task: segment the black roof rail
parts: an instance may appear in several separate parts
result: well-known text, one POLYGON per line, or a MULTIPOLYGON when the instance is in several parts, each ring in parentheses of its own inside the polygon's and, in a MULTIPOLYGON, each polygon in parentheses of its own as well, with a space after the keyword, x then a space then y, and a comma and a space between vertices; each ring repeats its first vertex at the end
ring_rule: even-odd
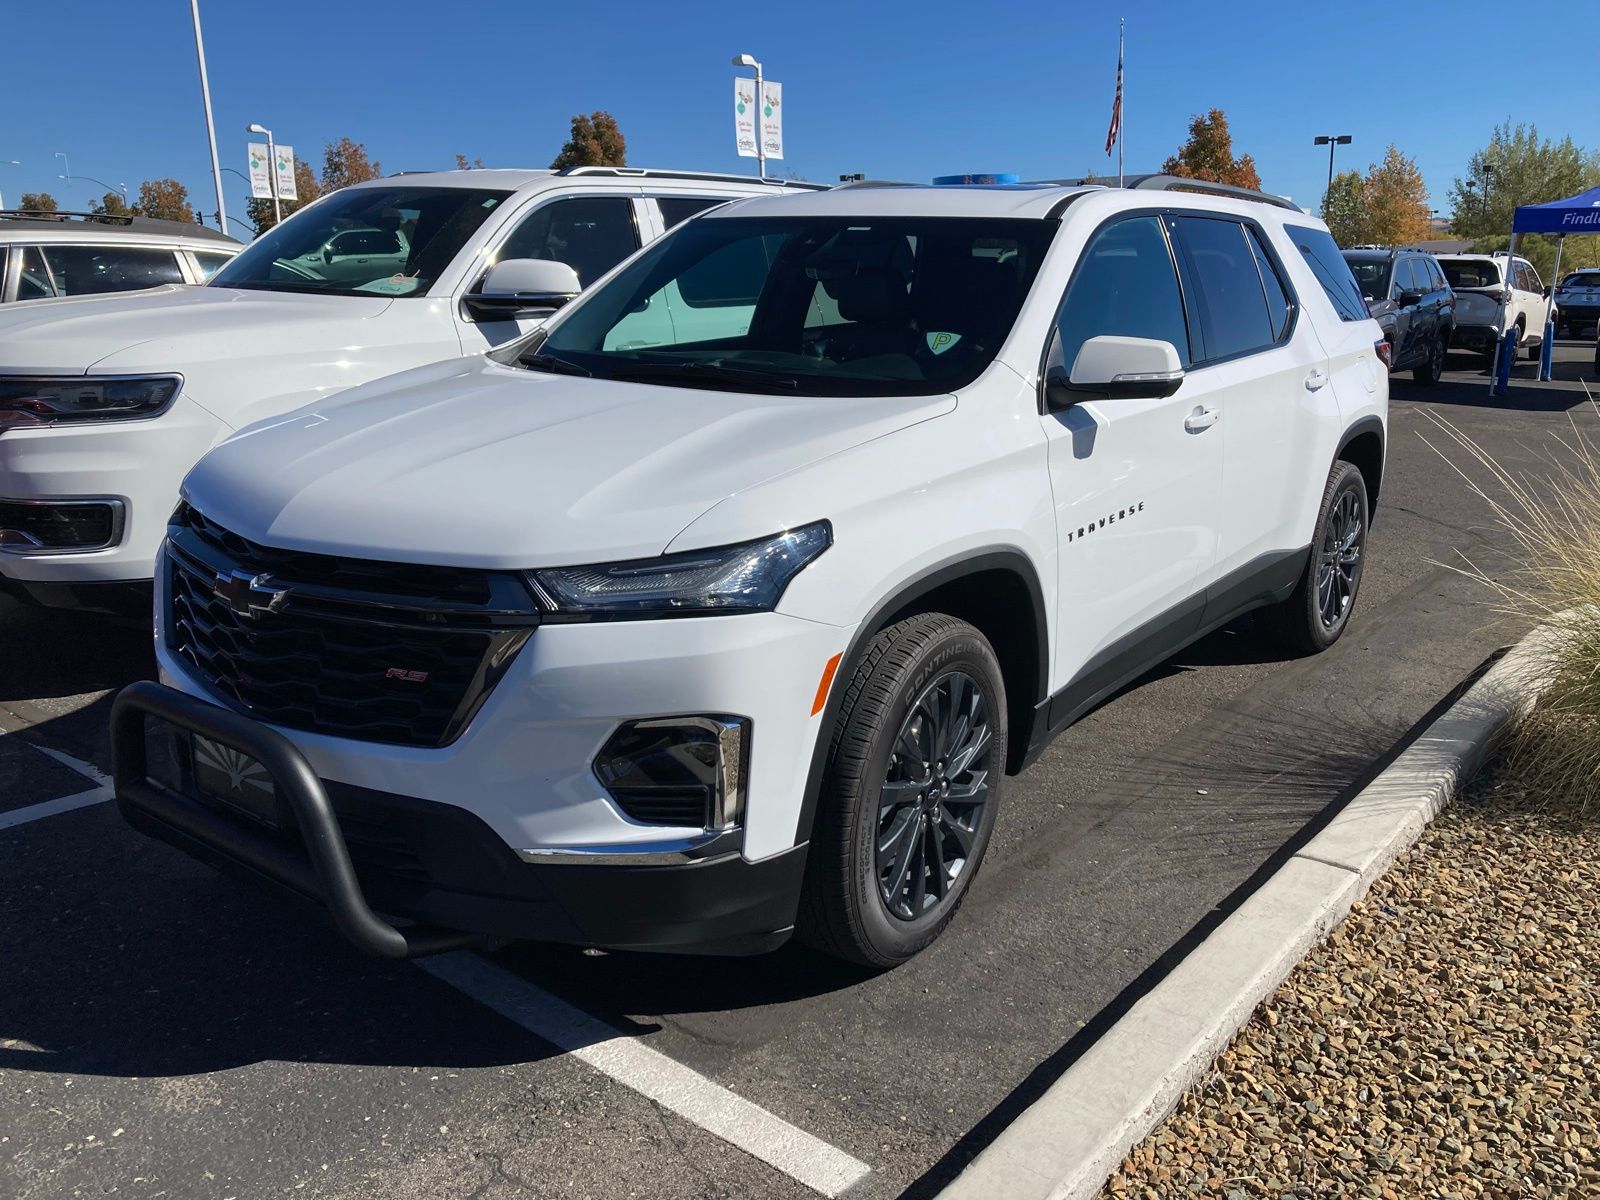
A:
MULTIPOLYGON (((1285 198, 1233 185, 1160 174, 1125 175, 1120 187, 1133 190, 1190 191, 1217 195, 1263 203, 1298 213, 1305 211, 1285 198)), ((1119 184, 1115 177, 1087 177, 1079 179, 1054 179, 1029 182, 1058 184, 1064 186, 1117 188, 1119 184)))
POLYGON ((745 184, 756 183, 807 190, 826 190, 833 185, 800 180, 765 178, 725 173, 593 165, 583 165, 558 169, 555 174, 562 177, 581 176, 604 176, 622 178, 648 178, 737 183, 745 184))
POLYGON ((928 185, 907 181, 902 181, 864 178, 852 180, 835 185, 834 190, 886 188, 891 187, 924 187, 928 185))
POLYGON ((0 221, 17 226, 25 224, 47 226, 52 224, 80 228, 87 226, 104 226, 109 231, 134 235, 141 233, 200 238, 238 244, 237 239, 202 224, 132 215, 33 209, 0 210, 0 221))

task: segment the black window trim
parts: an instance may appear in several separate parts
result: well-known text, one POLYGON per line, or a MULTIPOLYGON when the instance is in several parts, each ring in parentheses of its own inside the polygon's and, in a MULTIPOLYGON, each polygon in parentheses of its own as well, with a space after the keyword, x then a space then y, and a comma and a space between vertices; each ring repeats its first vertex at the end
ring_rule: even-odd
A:
MULTIPOLYGON (((1299 297, 1265 228, 1260 222, 1251 217, 1211 210, 1179 209, 1169 211, 1172 216, 1217 219, 1252 228, 1257 232, 1260 244, 1277 276, 1290 308, 1289 319, 1282 334, 1273 343, 1225 355, 1199 359, 1185 372, 1199 371, 1282 348, 1292 341, 1298 326, 1302 306, 1299 297)), ((1189 270, 1196 270, 1180 235, 1174 236, 1169 230, 1169 237, 1183 254, 1189 270)), ((1258 284, 1262 287, 1263 305, 1267 302, 1265 286, 1258 277, 1258 284)), ((1192 320, 1200 320, 1200 328, 1205 329, 1198 310, 1192 320)), ((1188 289, 1184 287, 1185 303, 1188 304, 1188 289)), ((1183 273, 1180 268, 1180 282, 1183 273)))
POLYGON ((1184 211, 1161 207, 1149 207, 1120 211, 1104 220, 1090 231, 1058 299, 1041 351, 1037 376, 1037 407, 1040 415, 1048 415, 1049 409, 1045 396, 1044 385, 1050 355, 1058 336, 1060 323, 1067 297, 1084 267, 1089 249, 1105 230, 1124 221, 1145 217, 1155 217, 1167 249, 1185 320, 1189 359, 1194 359, 1197 330, 1183 275, 1176 258, 1177 253, 1165 218, 1167 214, 1184 211))

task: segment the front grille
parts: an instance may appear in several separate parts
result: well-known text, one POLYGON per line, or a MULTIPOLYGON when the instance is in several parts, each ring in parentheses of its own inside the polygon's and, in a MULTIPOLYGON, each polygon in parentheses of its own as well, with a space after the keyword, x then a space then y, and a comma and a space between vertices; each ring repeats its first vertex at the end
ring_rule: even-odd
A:
POLYGON ((11 549, 62 550, 91 550, 105 548, 115 543, 120 533, 121 501, 27 502, 0 500, 0 543, 11 549))
POLYGON ((446 744, 460 734, 538 623, 537 608, 519 576, 506 572, 400 564, 282 550, 254 544, 224 529, 185 504, 175 515, 168 535, 168 644, 225 703, 269 723, 359 740, 428 747, 446 744))

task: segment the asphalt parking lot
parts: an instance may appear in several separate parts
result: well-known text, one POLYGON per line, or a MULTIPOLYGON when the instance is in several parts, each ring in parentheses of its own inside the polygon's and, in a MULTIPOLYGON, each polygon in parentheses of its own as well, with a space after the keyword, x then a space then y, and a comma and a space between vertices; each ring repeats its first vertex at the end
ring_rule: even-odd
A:
POLYGON ((1468 465, 1428 418, 1437 412, 1507 463, 1533 468, 1577 422, 1600 433, 1578 379, 1592 380, 1592 342, 1559 346, 1556 384, 1534 385, 1531 364, 1519 364, 1510 397, 1491 401, 1479 362, 1453 357, 1444 383, 1431 391, 1395 377, 1389 462, 1357 613, 1346 638, 1320 658, 1288 661, 1244 621, 1198 644, 1082 721, 1011 787, 981 880, 947 936, 891 974, 869 977, 792 947, 762 959, 712 960, 600 954, 531 945, 410 965, 360 959, 319 922, 131 832, 103 797, 109 691, 153 670, 142 624, 0 605, 0 1195, 43 1197, 800 1197, 848 1187, 851 1197, 932 1196, 1314 823, 1371 777, 1450 692, 1521 631, 1494 616, 1488 591, 1453 569, 1464 553, 1492 573, 1508 567, 1485 510, 1451 464, 1468 465))

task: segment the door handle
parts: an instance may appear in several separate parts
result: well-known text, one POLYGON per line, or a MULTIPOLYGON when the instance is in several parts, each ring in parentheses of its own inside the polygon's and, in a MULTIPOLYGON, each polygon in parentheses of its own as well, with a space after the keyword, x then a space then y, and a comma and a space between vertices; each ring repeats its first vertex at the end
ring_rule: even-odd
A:
POLYGON ((1313 369, 1307 376, 1305 380, 1305 386, 1308 391, 1318 391, 1329 382, 1329 376, 1319 369, 1313 369))
POLYGON ((1218 410, 1212 407, 1198 406, 1184 419, 1184 426, 1187 431, 1194 433, 1201 432, 1215 424, 1219 418, 1218 410))

